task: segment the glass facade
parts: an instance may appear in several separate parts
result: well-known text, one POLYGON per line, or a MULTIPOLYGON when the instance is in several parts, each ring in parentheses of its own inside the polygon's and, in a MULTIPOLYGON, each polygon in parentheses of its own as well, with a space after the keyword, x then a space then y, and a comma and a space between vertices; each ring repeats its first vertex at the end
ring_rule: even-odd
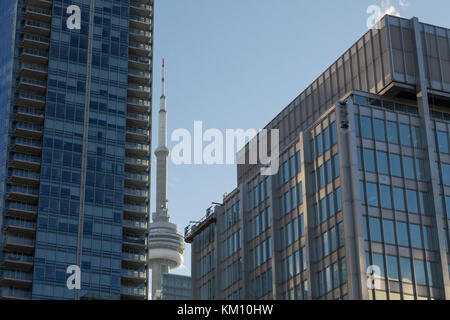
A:
MULTIPOLYGON (((153 1, 83 0, 74 1, 58 0, 18 0, 16 15, 11 15, 16 24, 13 80, 16 86, 7 86, 14 92, 8 120, 2 120, 2 128, 9 128, 2 166, 6 165, 2 182, 2 214, 4 219, 2 272, 15 274, 1 285, 7 291, 14 292, 20 289, 28 298, 36 299, 145 299, 147 295, 147 233, 149 196, 151 100, 151 72, 153 1), (71 264, 81 267, 81 290, 71 290, 65 285, 69 275, 66 271, 71 264), (67 28, 67 8, 71 5, 79 6, 81 14, 81 29, 67 28)), ((1 86, 0 97, 8 93, 8 88, 1 86)), ((2 33, 12 29, 2 25, 2 33)))

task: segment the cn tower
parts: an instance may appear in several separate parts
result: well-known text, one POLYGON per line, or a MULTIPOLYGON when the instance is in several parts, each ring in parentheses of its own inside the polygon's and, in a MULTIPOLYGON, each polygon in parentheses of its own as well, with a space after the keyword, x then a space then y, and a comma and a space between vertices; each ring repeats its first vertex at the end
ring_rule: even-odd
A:
POLYGON ((156 299, 160 295, 162 275, 171 271, 169 270, 179 267, 183 262, 183 254, 185 246, 183 235, 178 230, 177 225, 169 222, 169 218, 167 203, 167 178, 169 150, 167 147, 167 115, 165 89, 165 64, 163 58, 162 67, 162 92, 160 100, 158 135, 158 146, 155 151, 155 155, 157 160, 156 185, 156 210, 153 214, 149 229, 149 265, 152 270, 152 299, 156 299))

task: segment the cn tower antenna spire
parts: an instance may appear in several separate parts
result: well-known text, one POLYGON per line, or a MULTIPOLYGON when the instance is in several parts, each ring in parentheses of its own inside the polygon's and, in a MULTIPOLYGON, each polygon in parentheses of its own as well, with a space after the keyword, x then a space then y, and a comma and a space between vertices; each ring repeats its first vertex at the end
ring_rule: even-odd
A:
POLYGON ((165 60, 163 57, 162 62, 162 93, 161 98, 165 97, 165 60))

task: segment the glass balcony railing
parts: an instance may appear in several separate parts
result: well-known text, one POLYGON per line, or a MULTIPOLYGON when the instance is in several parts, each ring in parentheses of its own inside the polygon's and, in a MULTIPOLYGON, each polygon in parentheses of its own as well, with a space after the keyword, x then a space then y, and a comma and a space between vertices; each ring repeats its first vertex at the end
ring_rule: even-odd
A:
POLYGON ((24 62, 21 64, 22 68, 23 68, 46 73, 47 71, 47 67, 46 67, 39 65, 27 63, 24 62))
POLYGON ((18 186, 10 186, 7 190, 12 193, 19 193, 31 195, 36 196, 38 195, 38 189, 24 187, 18 186))
POLYGON ((131 98, 127 98, 127 101, 129 104, 140 105, 144 107, 150 107, 150 101, 146 100, 131 98))
POLYGON ((30 162, 34 163, 39 164, 41 163, 41 159, 42 158, 29 155, 14 153, 11 158, 13 160, 30 162))
POLYGON ((149 151, 149 145, 145 144, 141 144, 135 143, 126 142, 126 148, 129 149, 140 151, 149 151))
POLYGON ((17 107, 16 109, 16 113, 18 113, 30 115, 34 116, 43 117, 44 115, 45 114, 41 111, 33 108, 19 107, 17 107))
POLYGON ((150 39, 151 35, 151 31, 147 30, 143 30, 134 28, 130 28, 129 30, 130 34, 141 35, 139 36, 149 37, 150 39))
POLYGON ((124 276, 136 278, 141 279, 146 279, 146 272, 142 271, 133 270, 123 269, 121 271, 121 275, 124 276))
POLYGON ((30 100, 38 101, 42 103, 45 103, 46 99, 44 96, 40 96, 32 94, 31 94, 20 92, 18 95, 19 98, 30 100))
POLYGON ((143 174, 139 174, 126 172, 125 174, 125 178, 133 180, 135 180, 143 182, 147 182, 148 180, 148 175, 143 174))
POLYGON ((143 245, 147 245, 147 238, 145 237, 140 237, 142 238, 137 237, 125 236, 123 238, 123 242, 134 243, 132 244, 143 245))
POLYGON ((127 112, 126 117, 132 119, 137 120, 144 121, 148 122, 149 120, 149 115, 145 114, 140 114, 129 112, 127 112))
POLYGON ((134 55, 129 55, 128 60, 131 61, 144 64, 148 64, 150 67, 150 59, 141 57, 133 56, 134 55))
POLYGON ((3 256, 3 260, 7 260, 19 262, 29 263, 33 263, 34 259, 33 256, 31 256, 15 253, 5 253, 3 256))
POLYGON ((17 122, 14 126, 15 129, 22 129, 26 130, 42 132, 43 131, 43 127, 41 126, 30 124, 22 122, 17 122))
POLYGON ((130 14, 129 19, 132 20, 147 24, 151 24, 151 19, 139 16, 131 15, 130 14))
POLYGON ((31 299, 32 295, 31 291, 29 291, 17 288, 9 287, 1 287, 0 290, 0 295, 3 297, 11 297, 21 299, 31 299))
POLYGON ((128 85, 128 89, 131 89, 144 92, 149 93, 150 93, 151 90, 149 86, 145 86, 134 84, 129 83, 128 85))
POLYGON ((128 188, 124 188, 124 194, 129 195, 140 197, 146 197, 148 195, 148 191, 146 190, 134 189, 128 188))
POLYGON ((43 23, 35 21, 30 20, 26 20, 24 25, 27 26, 34 27, 38 27, 38 28, 50 30, 51 26, 50 24, 43 23))
POLYGON ((146 295, 146 289, 144 288, 140 288, 124 286, 121 286, 121 294, 136 296, 140 296, 145 297, 146 295))
POLYGON ((124 259, 132 261, 141 262, 145 263, 147 259, 147 256, 144 254, 139 254, 123 252, 122 255, 122 259, 124 259))
POLYGON ((33 277, 31 273, 27 273, 22 271, 9 270, 5 270, 0 273, 0 277, 4 279, 9 279, 25 281, 32 281, 33 277))
POLYGON ((42 146, 42 142, 37 140, 28 139, 22 138, 15 138, 14 140, 13 138, 13 143, 24 145, 33 146, 33 147, 37 147, 41 148, 42 146))
POLYGON ((21 83, 31 85, 35 85, 43 87, 45 87, 47 86, 47 82, 46 81, 42 81, 34 79, 26 78, 20 78, 19 83, 21 83))
POLYGON ((143 166, 147 166, 149 165, 149 161, 144 159, 140 159, 136 158, 126 157, 125 162, 128 164, 143 166))
POLYGON ((133 7, 145 10, 151 11, 152 9, 151 5, 143 3, 139 3, 134 1, 131 1, 130 4, 131 7, 133 7))
POLYGON ((48 38, 35 35, 28 34, 24 34, 24 40, 28 40, 33 41, 45 43, 49 44, 50 43, 50 39, 48 38))
POLYGON ((149 45, 136 42, 132 41, 129 41, 129 47, 132 48, 144 50, 149 51, 151 51, 151 46, 149 45))
POLYGON ((16 176, 25 178, 36 179, 36 180, 40 179, 40 174, 24 170, 16 169, 9 171, 10 176, 16 176))
POLYGON ((148 213, 147 212, 148 207, 144 205, 141 206, 139 205, 124 204, 123 208, 127 211, 136 212, 144 214, 148 213))
POLYGON ((129 75, 131 75, 147 79, 147 80, 150 79, 151 75, 149 72, 140 71, 132 69, 129 69, 128 72, 129 75))
POLYGON ((29 246, 33 246, 35 245, 35 241, 33 239, 16 237, 17 236, 5 236, 4 241, 4 243, 8 244, 13 244, 29 246))
POLYGON ((15 202, 9 202, 7 206, 8 209, 24 211, 32 212, 36 213, 38 208, 37 206, 31 205, 15 202))
POLYGON ((146 136, 150 135, 148 129, 141 129, 133 127, 126 126, 126 131, 129 133, 138 134, 146 136))
POLYGON ((36 223, 34 222, 20 220, 8 219, 6 221, 6 226, 16 227, 23 228, 31 229, 35 230, 36 228, 36 223))
POLYGON ((124 225, 135 228, 142 229, 146 229, 147 227, 147 222, 134 221, 125 219, 124 218, 123 223, 124 225))
POLYGON ((40 8, 33 7, 27 6, 26 9, 26 11, 35 13, 47 15, 51 16, 52 15, 52 11, 40 8))
POLYGON ((41 57, 44 58, 48 58, 49 56, 48 52, 46 51, 39 50, 35 49, 24 48, 22 52, 24 54, 28 54, 41 57))

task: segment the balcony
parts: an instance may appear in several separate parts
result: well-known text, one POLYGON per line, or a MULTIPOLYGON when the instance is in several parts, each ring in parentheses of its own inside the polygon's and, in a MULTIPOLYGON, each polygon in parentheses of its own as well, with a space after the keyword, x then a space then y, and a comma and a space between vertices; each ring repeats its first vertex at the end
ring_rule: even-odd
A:
POLYGON ((0 298, 6 300, 31 300, 32 295, 31 291, 21 289, 17 288, 7 287, 1 287, 0 290, 0 298))
POLYGON ((38 109, 29 108, 23 107, 17 107, 15 110, 15 116, 14 120, 16 121, 20 121, 27 122, 35 124, 42 125, 44 121, 44 113, 38 109))
POLYGON ((147 44, 143 44, 138 42, 129 41, 129 54, 131 55, 143 57, 147 57, 151 55, 152 50, 151 46, 147 44))
POLYGON ((129 112, 127 112, 126 115, 127 126, 143 128, 148 126, 150 121, 150 116, 147 114, 141 114, 129 112))
POLYGON ((40 65, 23 62, 21 63, 20 76, 23 77, 27 77, 36 78, 42 80, 46 80, 48 71, 47 67, 40 65))
POLYGON ((146 216, 147 215, 148 207, 145 205, 139 205, 127 204, 125 203, 123 207, 124 209, 124 214, 126 214, 137 218, 141 218, 146 216))
POLYGON ((132 158, 126 157, 125 162, 125 170, 129 170, 142 172, 148 169, 149 167, 149 161, 144 159, 132 158))
POLYGON ((32 6, 45 9, 50 10, 52 9, 52 5, 53 1, 51 0, 26 0, 26 5, 32 6))
POLYGON ((24 122, 16 122, 13 127, 14 129, 14 135, 17 137, 28 138, 37 139, 41 139, 43 134, 43 127, 38 125, 31 124, 24 122))
POLYGON ((152 34, 151 30, 145 30, 133 28, 130 28, 129 31, 129 38, 130 42, 135 42, 143 44, 147 44, 151 41, 152 35, 152 34))
POLYGON ((138 285, 145 281, 147 277, 146 276, 146 272, 144 271, 140 271, 127 269, 123 269, 122 268, 121 273, 122 282, 131 283, 138 285))
POLYGON ((39 50, 39 49, 24 48, 22 51, 22 61, 29 63, 36 63, 47 66, 49 56, 48 51, 39 50))
POLYGON ((124 252, 122 254, 122 264, 127 267, 135 268, 136 269, 141 268, 141 267, 146 265, 147 261, 147 256, 144 254, 140 254, 124 252))
POLYGON ((151 19, 144 16, 140 16, 132 14, 130 14, 129 19, 129 25, 130 29, 135 29, 148 30, 150 29, 152 24, 152 20, 151 19))
POLYGON ((141 203, 145 201, 147 199, 148 195, 148 189, 143 189, 145 190, 138 189, 124 188, 124 195, 125 199, 127 202, 136 203, 141 203))
POLYGON ((147 293, 146 288, 140 288, 124 286, 121 286, 121 297, 125 299, 134 300, 143 300, 147 299, 147 293))
POLYGON ((147 238, 145 237, 141 237, 125 236, 124 235, 122 244, 125 251, 140 251, 145 249, 147 245, 147 238))
POLYGON ((13 148, 12 149, 13 152, 25 153, 30 154, 35 156, 39 156, 41 154, 42 146, 42 142, 40 141, 30 139, 18 138, 13 138, 12 141, 13 148))
POLYGON ((126 142, 125 147, 127 156, 144 157, 148 155, 149 153, 150 148, 148 144, 143 144, 128 142, 126 142))
POLYGON ((8 202, 6 206, 6 217, 23 218, 27 219, 34 218, 35 218, 37 214, 38 208, 36 205, 31 205, 18 202, 8 202))
POLYGON ((148 17, 152 15, 152 7, 150 4, 144 3, 139 3, 135 1, 131 1, 130 4, 130 16, 135 16, 135 15, 144 17, 148 17))
POLYGON ((0 274, 0 281, 2 285, 9 286, 19 287, 23 288, 27 288, 31 287, 33 278, 32 273, 22 272, 24 271, 12 270, 3 270, 0 274))
POLYGON ((28 48, 42 50, 48 50, 50 45, 50 39, 46 37, 43 37, 30 34, 24 34, 23 39, 23 43, 22 43, 24 48, 28 48))
POLYGON ((150 108, 151 108, 149 100, 145 100, 132 98, 127 98, 127 111, 137 113, 144 113, 149 112, 150 108))
POLYGON ((9 170, 9 183, 13 184, 32 185, 37 187, 39 185, 40 175, 39 173, 29 172, 31 171, 16 169, 12 169, 14 170, 9 170))
POLYGON ((5 252, 4 254, 3 252, 3 262, 2 267, 10 269, 16 269, 20 270, 31 271, 33 270, 34 260, 33 256, 31 256, 15 253, 9 253, 5 252))
POLYGON ((142 71, 131 69, 129 69, 128 72, 128 79, 140 85, 144 85, 150 81, 151 79, 151 73, 149 72, 142 71))
POLYGON ((150 58, 146 57, 141 57, 129 55, 128 59, 129 69, 129 70, 132 69, 143 71, 150 72, 151 62, 150 58))
POLYGON ((148 141, 149 141, 149 130, 147 129, 141 129, 134 127, 128 127, 127 125, 126 130, 126 135, 127 141, 140 143, 144 143, 148 141))
POLYGON ((15 233, 19 233, 27 236, 31 236, 35 235, 36 229, 36 223, 34 222, 22 220, 8 219, 5 222, 5 230, 10 231, 15 233))
POLYGON ((34 171, 35 172, 40 170, 41 163, 41 159, 42 158, 33 156, 17 153, 13 153, 10 158, 10 167, 18 169, 34 171))
POLYGON ((143 233, 147 232, 147 225, 148 227, 146 220, 145 222, 137 221, 130 220, 125 218, 123 221, 123 228, 127 231, 125 232, 130 232, 134 234, 142 235, 143 233))
POLYGON ((14 236, 9 236, 9 235, 4 237, 3 246, 4 244, 4 249, 9 251, 16 252, 23 252, 29 254, 33 253, 34 252, 35 242, 33 239, 14 236))
POLYGON ((43 108, 45 107, 46 97, 27 93, 19 92, 17 96, 16 104, 19 106, 28 107, 43 108))
POLYGON ((39 8, 35 7, 27 6, 25 10, 25 19, 38 20, 36 21, 42 22, 46 24, 50 24, 51 22, 52 16, 52 12, 51 10, 39 8))
POLYGON ((129 97, 140 99, 148 99, 150 98, 151 90, 150 86, 133 84, 132 83, 128 83, 128 89, 127 87, 129 97))
POLYGON ((46 37, 50 37, 51 26, 50 24, 38 22, 39 21, 29 20, 25 20, 23 28, 23 32, 25 33, 29 33, 38 35, 46 37))
POLYGON ((47 82, 45 81, 33 79, 29 78, 21 77, 18 83, 18 88, 20 91, 31 92, 35 94, 41 95, 45 95, 46 91, 47 82))
POLYGON ((7 192, 8 196, 7 200, 10 200, 19 202, 23 201, 27 203, 33 204, 37 204, 38 200, 38 189, 20 186, 10 186, 7 188, 7 192))

